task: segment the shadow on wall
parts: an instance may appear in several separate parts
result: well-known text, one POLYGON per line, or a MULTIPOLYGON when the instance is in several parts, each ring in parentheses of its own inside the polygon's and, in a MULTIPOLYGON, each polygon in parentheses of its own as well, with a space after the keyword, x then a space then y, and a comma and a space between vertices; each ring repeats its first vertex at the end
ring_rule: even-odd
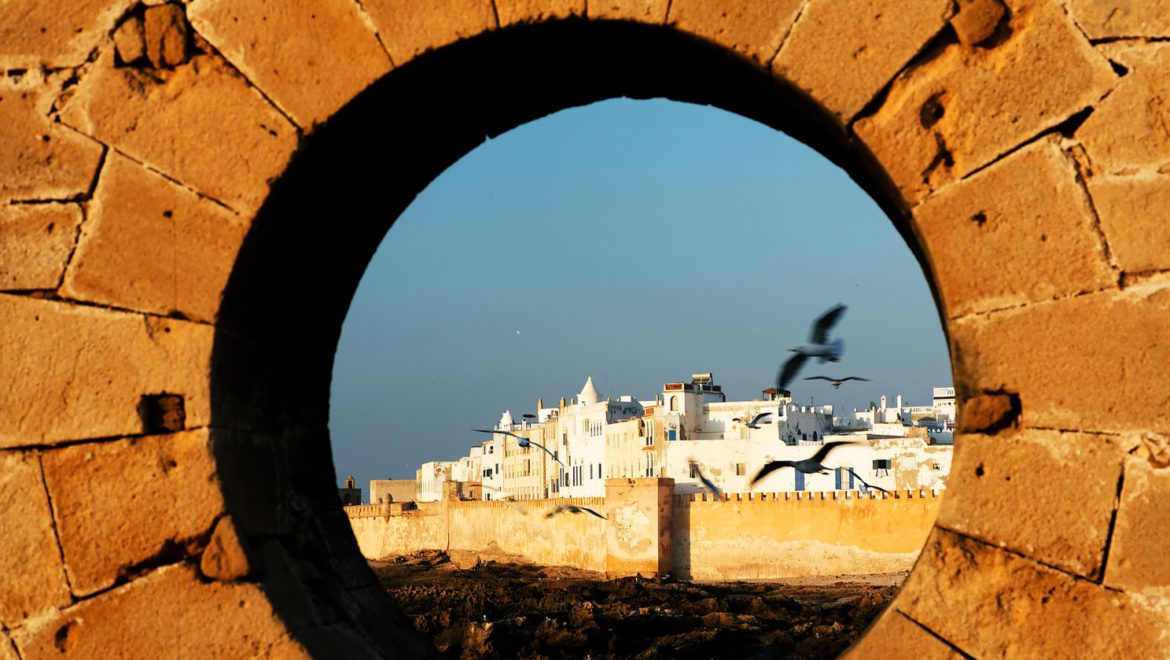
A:
POLYGON ((349 621, 386 649, 403 650, 400 640, 411 634, 409 624, 386 625, 388 605, 358 550, 338 500, 327 429, 332 361, 348 305, 368 263, 392 222, 431 180, 475 146, 518 125, 561 109, 615 97, 652 98, 711 104, 781 129, 845 167, 882 206, 924 264, 893 190, 864 149, 846 142, 839 127, 805 97, 744 58, 667 28, 579 19, 499 30, 426 54, 399 68, 369 88, 306 139, 257 216, 242 247, 224 294, 212 361, 213 442, 229 513, 266 556, 280 557, 281 570, 265 571, 265 589, 292 630, 323 620, 349 621), (313 608, 303 606, 307 591, 313 608))

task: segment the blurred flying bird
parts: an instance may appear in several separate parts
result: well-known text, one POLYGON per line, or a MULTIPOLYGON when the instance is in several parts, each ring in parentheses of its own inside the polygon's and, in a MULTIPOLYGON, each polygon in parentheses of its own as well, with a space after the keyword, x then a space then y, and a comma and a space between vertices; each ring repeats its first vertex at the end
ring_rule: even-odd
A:
POLYGON ((592 509, 585 507, 574 505, 558 505, 555 509, 546 514, 545 518, 550 518, 560 513, 565 512, 577 514, 584 513, 588 513, 604 520, 606 517, 592 509))
POLYGON ((717 497, 722 497, 722 491, 710 480, 703 474, 698 463, 691 457, 688 461, 691 468, 695 473, 703 485, 712 493, 717 497))
POLYGON ((787 390, 787 386, 799 372, 809 357, 817 357, 819 363, 839 361, 844 349, 844 342, 841 338, 828 342, 828 331, 834 326, 846 309, 846 305, 838 304, 823 314, 814 321, 809 336, 809 344, 788 349, 796 354, 785 362, 777 378, 777 387, 782 390, 787 390))
POLYGON ((830 382, 835 389, 839 389, 840 385, 845 382, 852 380, 869 382, 868 378, 850 376, 842 378, 835 378, 824 376, 815 376, 804 378, 804 380, 824 380, 830 382))
POLYGON ((536 442, 512 432, 499 430, 471 429, 476 432, 493 434, 498 433, 504 435, 510 436, 516 439, 518 444, 521 448, 527 448, 530 446, 534 446, 542 450, 557 462, 568 469, 563 462, 554 454, 542 445, 536 442))
MULTIPOLYGON (((771 416, 772 412, 764 412, 758 414, 744 425, 749 428, 758 429, 760 423, 771 424, 771 420, 765 420, 764 418, 771 416)), ((732 421, 743 422, 743 418, 733 418, 732 421)))
POLYGON ((522 334, 521 330, 517 329, 516 328, 515 332, 517 336, 522 336, 522 334))
POLYGON ((753 486, 771 472, 784 467, 791 467, 803 473, 812 474, 828 470, 822 463, 829 453, 839 446, 858 443, 848 441, 835 441, 826 443, 810 458, 794 461, 787 460, 771 461, 764 465, 751 482, 753 486))
POLYGON ((528 419, 532 419, 536 418, 536 414, 526 413, 522 415, 523 418, 528 419))
POLYGON ((862 495, 867 495, 870 488, 888 494, 890 493, 886 489, 876 486, 871 485, 860 477, 852 468, 848 468, 849 473, 853 475, 861 484, 860 491, 862 495))

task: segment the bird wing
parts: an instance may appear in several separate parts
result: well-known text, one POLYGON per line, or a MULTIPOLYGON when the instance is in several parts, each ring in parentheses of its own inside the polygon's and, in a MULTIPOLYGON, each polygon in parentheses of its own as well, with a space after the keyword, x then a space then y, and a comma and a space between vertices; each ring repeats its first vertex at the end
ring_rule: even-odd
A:
POLYGON ((577 507, 579 511, 584 511, 604 520, 607 518, 605 516, 589 508, 585 507, 577 507))
POLYGON ((826 443, 809 459, 805 459, 818 463, 822 463, 829 453, 839 446, 855 444, 854 442, 848 441, 836 441, 826 443))
POLYGON ((850 381, 848 380, 865 381, 867 382, 871 379, 861 377, 857 377, 850 376, 838 380, 841 382, 850 381))
POLYGON ((851 468, 849 468, 849 471, 854 477, 868 488, 880 491, 884 493, 890 493, 886 489, 879 487, 870 484, 861 477, 851 468))
POLYGON ((555 461, 563 466, 567 468, 563 462, 554 454, 549 450, 541 444, 531 440, 528 440, 529 443, 539 448, 549 455, 555 461))
POLYGON ((815 376, 811 377, 807 377, 802 380, 823 380, 832 382, 834 379, 824 376, 815 376))
POLYGON ((757 424, 762 421, 766 417, 771 416, 772 412, 765 412, 757 414, 752 420, 750 424, 757 424))
POLYGON ((777 380, 778 389, 787 390, 787 385, 797 374, 803 366, 808 356, 802 353, 797 353, 786 361, 778 375, 777 380))
POLYGON ((783 467, 793 466, 791 461, 784 460, 782 461, 772 461, 764 465, 751 481, 749 485, 753 485, 772 472, 783 467))
POLYGON ((814 344, 822 344, 826 343, 829 330, 834 326, 846 309, 845 304, 838 304, 816 319, 812 327, 810 334, 809 341, 814 344))

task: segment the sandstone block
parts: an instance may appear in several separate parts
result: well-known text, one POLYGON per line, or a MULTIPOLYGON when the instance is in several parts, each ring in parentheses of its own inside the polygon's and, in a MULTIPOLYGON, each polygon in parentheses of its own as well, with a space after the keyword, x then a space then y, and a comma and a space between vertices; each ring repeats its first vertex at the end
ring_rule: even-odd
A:
POLYGON ((979 44, 992 37, 1001 23, 1006 13, 1006 8, 1000 0, 959 0, 958 11, 950 23, 959 40, 964 46, 971 47, 979 44))
POLYGON ((115 68, 112 51, 102 56, 80 83, 61 111, 64 122, 177 180, 248 215, 262 203, 268 191, 268 183, 282 172, 298 140, 297 130, 256 91, 218 57, 200 55, 173 70, 144 71, 128 67, 115 68))
POLYGON ((911 206, 932 190, 963 177, 1098 101, 1114 84, 1115 76, 1106 60, 1091 47, 1058 4, 1039 0, 1018 0, 1008 3, 1011 13, 1004 39, 993 47, 971 49, 956 43, 945 47, 897 78, 877 113, 856 122, 855 131, 878 158, 911 206))
POLYGON ((1050 431, 1027 431, 1010 437, 964 435, 957 439, 955 458, 946 495, 939 514, 938 524, 1094 580, 1100 577, 1121 471, 1123 452, 1109 437, 1050 431))
POLYGON ((795 84, 836 115, 841 123, 848 123, 945 24, 953 3, 942 0, 868 0, 862 3, 851 0, 813 0, 805 8, 773 63, 774 71, 795 84))
POLYGON ((143 17, 146 55, 155 68, 172 68, 187 61, 189 54, 190 31, 183 6, 178 4, 167 3, 146 7, 143 17))
POLYGON ((490 0, 363 0, 362 5, 376 26, 377 30, 395 65, 400 66, 422 53, 486 31, 496 27, 495 14, 490 0))
MULTIPOLYGON (((41 468, 36 454, 22 452, 0 452, 0 517, 4 522, 4 534, 0 535, 0 570, 5 571, 5 578, 0 581, 0 625, 10 626, 68 604, 71 598, 60 556, 48 499, 43 485, 41 468)), ((8 642, 0 637, 0 647, 6 646, 8 642)), ((5 656, 0 648, 0 658, 5 656)))
POLYGON ((138 16, 130 16, 116 28, 113 35, 118 62, 125 65, 137 64, 146 58, 145 30, 142 18, 138 16))
POLYGON ((206 426, 209 416, 209 365, 214 329, 205 325, 106 310, 20 296, 0 295, 0 346, 0 373, 5 375, 0 387, 0 448, 31 444, 53 444, 63 441, 141 433, 144 426, 137 410, 142 395, 166 392, 184 395, 187 427, 206 426))
POLYGON ((1139 601, 1086 580, 1076 578, 974 540, 936 528, 893 605, 973 657, 1062 657, 1072 649, 1081 657, 1148 657, 1170 652, 1170 643, 1162 634, 1165 616, 1139 601))
POLYGON ((937 284, 946 306, 946 315, 953 317, 1104 288, 1115 282, 1094 225, 1092 210, 1082 186, 1078 183, 1074 162, 1064 154, 1054 140, 1045 140, 1019 151, 979 173, 932 196, 914 210, 914 217, 934 268, 937 284))
POLYGON ((1102 39, 1129 37, 1170 37, 1170 13, 1155 0, 1069 0, 1067 4, 1074 17, 1091 39, 1102 39))
POLYGON ((1076 133, 1092 160, 1095 170, 1106 173, 1122 173, 1134 168, 1163 166, 1170 163, 1170 44, 1158 43, 1131 47, 1118 47, 1108 50, 1109 56, 1129 69, 1128 74, 1118 82, 1115 90, 1098 104, 1095 111, 1076 133))
POLYGON ((650 24, 659 24, 665 22, 669 5, 669 0, 595 0, 588 3, 587 12, 590 18, 595 18, 615 20, 630 20, 650 24))
POLYGON ((1088 188, 1099 217, 1107 243, 1122 270, 1132 272, 1170 269, 1170 224, 1165 219, 1170 216, 1170 175, 1151 175, 1138 177, 1094 177, 1088 181, 1088 188))
POLYGON ((71 446, 46 452, 43 459, 46 483, 53 502, 66 565, 75 594, 83 595, 108 587, 130 568, 160 557, 180 556, 190 551, 200 536, 207 535, 224 508, 206 429, 176 434, 71 446))
POLYGON ((782 42, 789 32, 802 4, 802 0, 778 0, 771 2, 740 2, 736 0, 674 0, 670 4, 667 22, 677 28, 697 35, 734 50, 763 64, 768 64, 778 51, 782 42))
POLYGON ((216 524, 207 547, 203 553, 200 565, 202 574, 213 579, 224 581, 233 581, 243 578, 253 572, 252 563, 249 558, 252 553, 246 540, 240 536, 230 516, 225 516, 216 524))
POLYGON ((38 620, 13 633, 14 640, 24 658, 56 657, 63 653, 80 658, 123 657, 148 658, 173 657, 263 657, 269 648, 286 637, 289 632, 258 586, 246 583, 201 583, 190 566, 178 564, 162 568, 132 583, 110 591, 38 620))
POLYGON ((82 219, 80 208, 74 204, 0 205, 0 290, 55 289, 58 285, 77 236, 78 227, 82 219))
POLYGON ((1170 528, 1163 524, 1170 512, 1170 471, 1154 468, 1145 460, 1130 457, 1125 466, 1125 480, 1105 574, 1105 584, 1127 591, 1159 594, 1164 597, 1170 596, 1170 567, 1165 559, 1165 550, 1170 542, 1170 528))
POLYGON ((1165 321, 1170 310, 1170 289, 1132 287, 1122 292, 1110 291, 954 321, 950 326, 956 386, 967 391, 1012 391, 1019 396, 1023 426, 1118 432, 1170 432, 1170 420, 1163 411, 1170 410, 1170 376, 1163 365, 1170 363, 1170 326, 1165 321))
POLYGON ((216 318, 221 296, 246 231, 246 223, 229 211, 172 183, 125 158, 112 154, 109 158, 90 207, 90 216, 83 228, 73 260, 65 276, 62 294, 67 297, 162 315, 178 312, 188 318, 210 321, 216 318))
POLYGON ((83 196, 90 189, 101 160, 102 146, 51 123, 47 118, 49 110, 46 103, 32 91, 8 88, 0 77, 0 144, 5 145, 0 154, 0 204, 11 199, 62 200, 83 196))
POLYGON ((891 609, 882 614, 858 641, 841 656, 848 660, 861 660, 871 658, 913 658, 925 660, 956 660, 963 657, 952 648, 901 613, 891 609))
POLYGON ((248 78, 291 115, 300 126, 309 128, 325 120, 354 96, 392 68, 389 57, 360 13, 358 4, 350 0, 255 0, 244 2, 221 0, 198 0, 189 4, 189 15, 194 27, 248 78), (307 39, 289 38, 290 35, 315 35, 307 39))
POLYGON ((40 0, 9 0, 0 14, 0 60, 33 68, 42 65, 52 68, 82 65, 90 53, 106 36, 113 27, 117 18, 135 4, 135 0, 74 0, 58 3, 47 3, 40 0))
POLYGON ((576 16, 584 16, 586 8, 585 0, 497 0, 495 4, 499 17, 501 27, 521 23, 530 23, 576 16))

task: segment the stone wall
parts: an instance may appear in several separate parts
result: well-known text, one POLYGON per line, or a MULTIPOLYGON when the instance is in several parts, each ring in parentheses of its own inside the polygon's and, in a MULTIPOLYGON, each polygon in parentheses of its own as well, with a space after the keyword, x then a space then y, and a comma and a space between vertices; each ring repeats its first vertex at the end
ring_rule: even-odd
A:
POLYGON ((860 496, 857 492, 741 494, 718 500, 691 495, 665 496, 673 485, 668 479, 617 479, 607 482, 607 497, 503 502, 447 500, 421 504, 419 509, 392 516, 379 506, 352 506, 345 509, 364 557, 382 559, 426 549, 463 550, 480 553, 486 558, 510 555, 538 564, 571 566, 616 575, 639 573, 645 576, 670 572, 685 578, 701 580, 731 580, 896 572, 910 570, 934 523, 941 499, 937 491, 900 491, 891 496, 860 496), (560 505, 585 505, 607 516, 608 521, 586 514, 546 515, 560 505))
POLYGON ((857 649, 866 654, 1068 655, 1166 655, 1170 613, 1162 518, 1169 501, 1170 365, 1170 17, 1163 0, 559 0, 75 1, 9 0, 0 16, 0 509, 8 533, 0 537, 0 652, 35 657, 52 648, 111 656, 198 643, 210 654, 418 655, 427 651, 389 606, 359 554, 337 502, 327 429, 330 368, 345 312, 363 271, 394 218, 438 173, 487 138, 557 110, 617 96, 658 97, 715 105, 792 134, 846 169, 888 215, 928 275, 949 338, 958 405, 988 412, 958 433, 950 491, 922 556, 902 593, 857 649), (221 611, 236 602, 253 603, 245 630, 221 611))

